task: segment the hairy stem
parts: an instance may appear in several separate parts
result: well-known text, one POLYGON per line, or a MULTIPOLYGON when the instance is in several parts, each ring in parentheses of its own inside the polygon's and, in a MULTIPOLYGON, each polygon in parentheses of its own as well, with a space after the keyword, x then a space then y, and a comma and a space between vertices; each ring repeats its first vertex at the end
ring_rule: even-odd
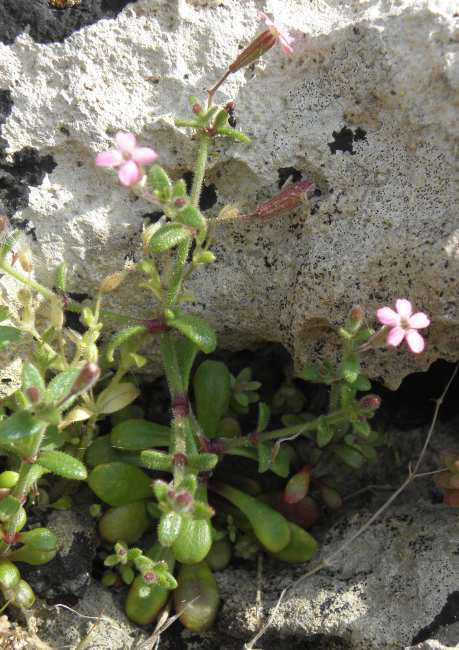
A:
POLYGON ((201 194, 207 162, 210 139, 209 135, 207 133, 203 133, 200 137, 199 147, 194 171, 191 195, 191 205, 195 207, 199 207, 199 201, 201 194))

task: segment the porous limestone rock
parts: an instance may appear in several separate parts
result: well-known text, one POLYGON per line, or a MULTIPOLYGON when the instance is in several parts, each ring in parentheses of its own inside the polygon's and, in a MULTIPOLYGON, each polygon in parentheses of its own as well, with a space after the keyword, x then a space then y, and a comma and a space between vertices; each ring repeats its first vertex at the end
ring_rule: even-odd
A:
MULTIPOLYGON (((334 333, 352 304, 364 304, 372 321, 375 308, 405 296, 432 317, 426 353, 416 358, 403 350, 380 351, 368 356, 368 372, 394 388, 407 373, 425 368, 438 357, 453 360, 459 356, 458 317, 459 223, 454 209, 453 152, 459 72, 454 34, 454 4, 448 0, 401 0, 397 3, 351 0, 295 0, 198 2, 194 0, 138 0, 113 17, 82 28, 60 42, 37 43, 25 32, 11 44, 0 44, 0 95, 1 136, 7 141, 4 168, 10 166, 20 183, 31 186, 27 202, 6 205, 16 222, 28 226, 36 259, 36 276, 51 282, 51 269, 64 258, 73 269, 72 290, 92 294, 99 280, 119 268, 134 255, 145 218, 155 209, 120 186, 111 171, 94 168, 95 153, 110 146, 110 138, 119 128, 132 131, 158 151, 161 163, 176 177, 193 168, 195 145, 187 131, 173 126, 173 116, 187 114, 187 96, 204 94, 260 28, 256 10, 262 9, 282 20, 296 38, 295 54, 289 62, 277 47, 260 63, 232 75, 215 97, 220 103, 235 99, 238 126, 253 138, 250 147, 221 141, 211 154, 206 183, 215 187, 217 201, 207 213, 213 217, 225 203, 237 203, 244 213, 275 193, 282 182, 301 177, 313 179, 318 189, 309 206, 273 220, 234 221, 218 227, 217 263, 196 274, 191 287, 197 297, 196 305, 218 329, 221 347, 239 349, 268 341, 279 341, 290 351, 298 368, 306 358, 321 356, 337 348, 334 333), (54 161, 38 182, 21 177, 20 156, 31 147, 54 161)), ((115 295, 112 305, 127 313, 147 316, 150 307, 133 276, 115 295)))
MULTIPOLYGON (((450 610, 449 623, 456 621, 459 595, 457 589, 458 560, 457 515, 453 509, 414 502, 390 509, 348 548, 336 557, 329 568, 308 578, 287 593, 264 637, 254 648, 297 648, 355 650, 405 650, 454 647, 459 640, 454 634, 457 625, 446 625, 446 610, 450 610), (412 646, 419 637, 426 641, 412 646)), ((281 591, 308 571, 309 566, 284 568, 267 565, 260 580, 256 581, 256 568, 231 569, 217 575, 224 605, 217 623, 221 632, 247 642, 259 628, 256 593, 260 590, 265 616, 270 613, 281 591)), ((340 519, 327 535, 321 549, 321 556, 326 557, 334 552, 368 520, 372 513, 364 510, 340 519)))

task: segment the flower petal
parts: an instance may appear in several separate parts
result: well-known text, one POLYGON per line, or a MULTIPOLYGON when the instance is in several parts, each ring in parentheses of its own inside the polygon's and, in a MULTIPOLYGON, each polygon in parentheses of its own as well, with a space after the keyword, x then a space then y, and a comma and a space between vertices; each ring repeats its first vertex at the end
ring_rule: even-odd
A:
POLYGON ((151 164, 156 160, 158 156, 155 151, 151 148, 145 147, 136 147, 132 154, 132 159, 139 164, 151 164))
POLYGON ((118 147, 121 152, 125 154, 132 154, 136 147, 136 136, 129 132, 118 132, 115 136, 115 140, 118 147))
POLYGON ((405 319, 409 318, 412 314, 412 307, 411 302, 405 299, 397 299, 396 302, 396 309, 401 318, 405 318, 405 319))
POLYGON ((275 22, 270 19, 264 12, 260 11, 258 11, 258 16, 264 21, 266 26, 269 28, 272 28, 270 27, 276 28, 276 26, 275 22))
POLYGON ((122 161, 122 154, 117 150, 109 150, 97 154, 95 161, 96 166, 101 167, 117 167, 122 161))
POLYGON ((430 325, 430 321, 426 314, 421 312, 418 312, 411 316, 408 321, 411 328, 418 329, 422 329, 427 327, 430 325))
POLYGON ((398 314, 393 310, 389 307, 384 307, 377 310, 376 314, 378 319, 382 324, 387 325, 393 327, 400 325, 400 318, 398 314))
POLYGON ((406 341, 408 345, 412 352, 418 354, 424 350, 425 344, 423 337, 415 329, 411 329, 406 332, 406 341))
POLYGON ((141 171, 138 165, 134 161, 130 160, 125 162, 119 167, 118 174, 119 179, 122 184, 126 186, 131 186, 137 183, 140 179, 142 175, 141 171))
POLYGON ((294 39, 287 34, 280 34, 279 37, 279 43, 283 51, 287 56, 291 56, 292 55, 294 51, 292 46, 290 44, 294 42, 294 39))
POLYGON ((402 342, 404 338, 406 333, 404 329, 400 327, 394 327, 389 331, 387 339, 387 344, 396 347, 402 342))

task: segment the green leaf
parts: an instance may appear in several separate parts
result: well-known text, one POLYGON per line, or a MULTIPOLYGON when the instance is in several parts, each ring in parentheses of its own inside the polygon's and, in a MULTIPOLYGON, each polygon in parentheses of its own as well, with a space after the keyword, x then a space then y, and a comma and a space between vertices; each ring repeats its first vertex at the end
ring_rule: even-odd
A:
POLYGON ((230 373, 227 367, 223 362, 211 360, 205 360, 198 368, 193 379, 193 384, 195 400, 195 405, 197 418, 207 437, 212 438, 217 434, 219 422, 227 412, 231 395, 231 378, 230 373))
POLYGON ((6 347, 11 343, 16 342, 21 336, 21 331, 15 327, 9 326, 0 326, 0 350, 6 347))
POLYGON ((237 130, 230 127, 220 127, 216 130, 218 134, 246 144, 251 144, 251 139, 243 133, 237 130))
POLYGON ((114 352, 121 346, 126 342, 129 341, 135 337, 143 335, 148 332, 147 328, 143 326, 133 326, 120 331, 112 337, 107 347, 106 352, 106 358, 111 364, 114 360, 114 352))
POLYGON ((86 451, 85 460, 86 464, 90 467, 93 467, 115 461, 120 460, 120 454, 113 447, 110 441, 110 435, 106 434, 107 435, 98 436, 91 444, 86 451))
POLYGON ((49 383, 45 393, 45 401, 49 404, 56 404, 62 402, 69 394, 75 382, 81 371, 81 368, 74 368, 60 373, 53 378, 49 383))
POLYGON ((346 445, 338 445, 332 448, 337 457, 341 460, 347 465, 354 469, 358 469, 362 466, 363 462, 363 457, 359 452, 352 448, 346 445))
POLYGON ((308 364, 301 370, 296 374, 296 376, 306 381, 315 382, 320 382, 319 372, 317 368, 310 364, 308 364))
POLYGON ((258 454, 258 469, 259 473, 263 473, 270 469, 271 461, 271 446, 267 443, 260 443, 256 446, 258 454))
POLYGON ((1 306, 0 307, 0 322, 4 321, 5 320, 9 317, 9 308, 5 305, 1 306))
POLYGON ((44 380, 40 372, 33 364, 27 362, 23 364, 22 371, 22 390, 25 391, 29 388, 32 387, 36 388, 42 395, 46 389, 44 380))
POLYGON ((280 447, 274 458, 273 457, 273 446, 269 443, 260 443, 257 445, 258 461, 259 463, 258 470, 261 474, 269 470, 285 479, 288 476, 289 470, 290 457, 286 447, 280 447))
POLYGON ((168 324, 176 329, 193 342, 199 349, 207 354, 211 353, 216 349, 217 339, 215 332, 205 320, 197 316, 178 313, 174 318, 168 319, 168 324))
POLYGON ((64 452, 55 450, 50 450, 46 451, 43 451, 39 454, 38 461, 40 465, 58 475, 71 480, 85 480, 87 477, 87 472, 85 466, 76 458, 64 452))
POLYGON ((112 462, 103 465, 99 465, 90 472, 88 479, 89 486, 100 499, 112 506, 122 505, 151 497, 152 493, 151 488, 151 481, 150 477, 137 467, 123 462, 112 462))
POLYGON ((169 454, 152 449, 148 450, 141 451, 141 460, 143 465, 149 469, 160 471, 171 471, 172 467, 172 462, 169 454))
POLYGON ((259 402, 258 407, 258 418, 256 430, 258 432, 263 432, 269 424, 270 416, 270 410, 267 404, 263 402, 259 402))
POLYGON ((218 113, 215 118, 214 122, 213 127, 217 129, 228 126, 228 112, 223 109, 218 112, 218 113))
POLYGON ((57 267, 55 271, 55 282, 56 288, 60 290, 61 292, 65 292, 66 290, 67 266, 65 262, 61 262, 57 267))
POLYGON ((237 403, 243 407, 247 407, 249 403, 249 397, 246 393, 242 392, 234 392, 233 397, 237 403))
POLYGON ((369 437, 371 433, 371 427, 367 420, 355 420, 352 424, 354 433, 365 438, 369 437))
POLYGON ((322 448, 329 444, 333 438, 334 434, 334 430, 323 417, 319 417, 318 423, 318 427, 316 439, 317 444, 319 448, 322 448))
POLYGON ((186 337, 182 337, 175 343, 175 347, 177 359, 182 378, 183 384, 186 390, 188 389, 191 370, 199 349, 195 343, 186 337))
POLYGON ((122 382, 109 386, 98 395, 96 402, 96 409, 99 414, 110 414, 122 409, 133 402, 140 394, 140 389, 132 383, 126 382, 122 382))
POLYGON ((377 453, 375 449, 370 445, 364 444, 359 444, 359 450, 364 457, 368 460, 373 462, 373 461, 377 460, 377 453))
POLYGON ((21 504, 19 500, 11 495, 8 495, 0 501, 0 522, 6 522, 16 515, 20 508, 21 504))
POLYGON ((360 370, 360 362, 359 358, 357 354, 350 354, 343 360, 341 369, 343 378, 349 383, 352 384, 356 381, 359 376, 360 370))
POLYGON ((213 470, 217 464, 219 459, 217 455, 212 453, 201 453, 199 454, 193 454, 188 457, 187 466, 190 470, 197 473, 204 472, 208 472, 213 470))
POLYGON ((172 191, 172 197, 173 199, 178 198, 186 198, 188 197, 187 192, 187 187, 186 183, 184 179, 179 179, 179 180, 175 182, 172 191))
POLYGON ((148 175, 149 183, 155 196, 162 202, 166 202, 170 200, 172 192, 172 184, 168 175, 160 165, 155 164, 149 168, 148 175))
POLYGON ((202 230, 206 228, 206 221, 204 217, 198 208, 188 205, 182 209, 177 212, 175 218, 177 222, 190 227, 194 228, 198 230, 202 230))
POLYGON ((185 227, 178 223, 169 223, 160 227, 152 236, 149 243, 150 251, 153 253, 161 253, 171 249, 176 246, 181 242, 190 237, 190 232, 185 227))
POLYGON ((9 453, 13 453, 24 459, 30 458, 34 451, 36 437, 46 426, 44 422, 36 418, 26 411, 20 411, 8 417, 0 423, 0 449, 9 453))
POLYGON ((111 433, 111 443, 113 447, 133 451, 139 451, 153 448, 154 447, 168 447, 170 442, 170 437, 171 433, 169 427, 161 425, 142 419, 129 419, 118 424, 114 427, 111 433))
POLYGON ((371 383, 368 378, 364 375, 360 374, 357 378, 355 382, 353 382, 352 387, 355 390, 360 392, 364 391, 368 391, 371 390, 371 383))

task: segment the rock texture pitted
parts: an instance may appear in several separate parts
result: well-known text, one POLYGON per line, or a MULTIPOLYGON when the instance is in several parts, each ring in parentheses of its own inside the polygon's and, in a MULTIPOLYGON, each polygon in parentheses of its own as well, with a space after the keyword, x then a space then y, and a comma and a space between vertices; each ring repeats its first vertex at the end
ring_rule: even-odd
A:
MULTIPOLYGON (((288 593, 266 633, 265 648, 287 648, 289 638, 293 647, 329 649, 335 642, 340 650, 410 650, 413 644, 415 648, 457 647, 457 604, 459 596, 457 590, 457 518, 452 509, 422 503, 415 506, 394 507, 369 529, 327 569, 309 578, 288 593), (438 622, 425 630, 427 621, 438 622), (450 609, 449 619, 444 614, 450 609)), ((245 641, 257 632, 256 597, 257 582, 254 574, 244 569, 217 574, 224 604, 218 623, 221 631, 245 641)), ((306 572, 308 567, 273 570, 268 566, 266 580, 261 583, 264 604, 269 613, 282 589, 306 572)), ((322 558, 330 555, 369 519, 371 512, 362 511, 340 521, 328 534, 321 549, 322 558)))
MULTIPOLYGON (((458 322, 459 221, 454 211, 453 152, 459 72, 453 27, 453 3, 443 0, 408 0, 387 4, 338 0, 303 2, 297 0, 196 2, 181 0, 138 0, 110 18, 82 28, 60 42, 36 43, 33 29, 18 35, 12 44, 0 44, 0 97, 12 102, 2 114, 3 170, 25 151, 35 151, 36 160, 53 158, 39 184, 30 183, 27 205, 16 205, 0 181, 0 199, 16 222, 33 228, 38 277, 50 280, 50 269, 64 259, 74 268, 73 289, 91 294, 100 278, 118 269, 135 251, 145 216, 151 216, 152 206, 120 187, 111 172, 94 168, 94 155, 108 146, 117 129, 131 130, 160 153, 160 161, 175 177, 192 170, 195 145, 187 132, 173 126, 173 116, 186 114, 189 94, 203 95, 260 27, 256 10, 268 11, 283 21, 296 38, 295 55, 288 62, 276 48, 261 63, 232 75, 215 100, 235 100, 238 126, 254 139, 250 147, 220 142, 211 155, 206 183, 214 186, 217 201, 208 213, 212 218, 227 201, 248 212, 291 179, 312 178, 318 189, 309 207, 270 221, 234 222, 218 228, 217 262, 191 283, 199 302, 193 308, 204 313, 217 326, 222 347, 239 349, 268 341, 280 341, 291 353, 298 367, 308 357, 322 356, 336 347, 333 334, 353 304, 364 304, 371 320, 377 307, 404 296, 432 317, 426 353, 417 357, 397 350, 381 351, 368 357, 369 373, 394 387, 413 369, 424 369, 436 358, 456 359, 459 355, 458 322)), ((113 304, 125 312, 147 315, 149 306, 133 278, 118 292, 113 304)))

